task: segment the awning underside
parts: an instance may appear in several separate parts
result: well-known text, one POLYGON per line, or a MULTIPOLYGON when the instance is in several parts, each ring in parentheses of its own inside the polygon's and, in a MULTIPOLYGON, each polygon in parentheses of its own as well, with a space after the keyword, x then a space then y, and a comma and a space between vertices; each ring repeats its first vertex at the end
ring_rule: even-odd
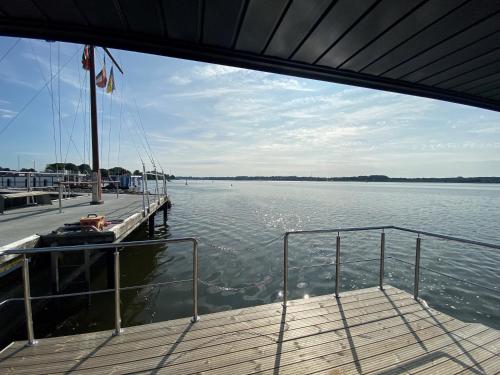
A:
POLYGON ((249 68, 434 98, 500 111, 500 0, 337 0, 140 0, 0 0, 0 34, 86 43, 249 68))

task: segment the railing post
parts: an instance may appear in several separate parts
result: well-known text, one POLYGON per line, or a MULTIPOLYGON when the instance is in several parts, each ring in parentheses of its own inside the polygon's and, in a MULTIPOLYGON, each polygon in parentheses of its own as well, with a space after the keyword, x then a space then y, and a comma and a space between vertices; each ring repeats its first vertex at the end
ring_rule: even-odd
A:
POLYGON ((28 341, 27 346, 37 345, 37 341, 35 340, 34 335, 33 323, 31 301, 30 290, 29 267, 29 262, 25 254, 23 257, 22 275, 23 281, 23 289, 26 320, 27 332, 28 337, 28 341))
POLYGON ((335 261, 336 266, 335 285, 335 297, 338 298, 340 297, 340 236, 338 232, 336 239, 336 263, 335 261))
POLYGON ((414 299, 418 301, 419 291, 419 279, 420 261, 421 243, 421 239, 419 235, 416 240, 416 245, 415 266, 414 287, 414 299))
POLYGON ((115 248, 114 257, 114 296, 115 302, 114 300, 115 308, 115 331, 112 333, 116 336, 120 335, 123 332, 121 326, 121 320, 120 297, 120 261, 118 248, 115 248))
POLYGON ((284 246, 283 263, 284 261, 283 268, 283 278, 284 276, 283 283, 283 306, 285 307, 287 306, 288 284, 288 241, 289 233, 285 233, 284 238, 284 246))
POLYGON ((384 282, 384 276, 385 256, 385 234, 383 230, 381 234, 380 249, 380 262, 379 283, 379 287, 382 291, 384 288, 383 289, 384 282))
POLYGON ((156 188, 156 192, 158 205, 160 204, 160 196, 159 185, 158 176, 156 168, 155 167, 154 173, 155 171, 156 188))
POLYGON ((195 323, 199 321, 198 310, 198 243, 194 238, 193 243, 193 316, 190 322, 195 323))
POLYGON ((143 180, 144 184, 143 189, 144 193, 146 196, 148 213, 149 213, 150 207, 149 197, 149 193, 147 184, 147 180, 148 176, 145 169, 145 165, 143 163, 143 180))
POLYGON ((58 201, 59 207, 59 213, 62 213, 62 185, 60 179, 59 181, 59 197, 58 201))

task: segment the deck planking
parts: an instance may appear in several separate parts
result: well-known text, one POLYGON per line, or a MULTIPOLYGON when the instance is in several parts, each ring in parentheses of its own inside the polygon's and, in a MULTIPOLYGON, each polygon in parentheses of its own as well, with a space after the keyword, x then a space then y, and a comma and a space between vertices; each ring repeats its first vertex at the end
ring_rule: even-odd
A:
POLYGON ((110 374, 126 373, 171 374, 252 374, 358 374, 372 373, 387 374, 498 373, 500 364, 500 332, 479 324, 466 323, 429 308, 423 303, 414 300, 410 294, 393 287, 387 287, 384 291, 374 288, 344 293, 340 299, 327 296, 291 301, 284 312, 280 303, 203 315, 201 321, 191 324, 187 318, 125 328, 124 334, 114 337, 109 331, 42 339, 37 346, 27 347, 24 342, 14 342, 0 354, 0 372, 22 374, 110 374))

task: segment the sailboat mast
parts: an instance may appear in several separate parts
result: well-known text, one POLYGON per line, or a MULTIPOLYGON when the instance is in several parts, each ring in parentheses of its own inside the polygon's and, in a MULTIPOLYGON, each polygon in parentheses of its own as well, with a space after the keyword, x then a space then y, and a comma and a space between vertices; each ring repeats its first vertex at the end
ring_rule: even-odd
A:
POLYGON ((103 204, 102 195, 101 176, 99 163, 98 128, 97 119, 96 96, 95 71, 94 56, 94 46, 90 44, 89 49, 90 71, 90 92, 91 114, 91 124, 92 146, 92 197, 91 204, 103 204))

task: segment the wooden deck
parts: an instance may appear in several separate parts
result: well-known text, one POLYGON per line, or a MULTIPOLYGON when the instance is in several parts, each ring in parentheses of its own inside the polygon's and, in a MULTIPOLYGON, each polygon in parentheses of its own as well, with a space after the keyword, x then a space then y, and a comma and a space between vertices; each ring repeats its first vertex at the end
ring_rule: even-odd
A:
POLYGON ((112 374, 136 372, 146 374, 247 374, 252 373, 275 374, 396 374, 407 373, 430 374, 497 374, 500 370, 500 332, 479 324, 466 323, 426 307, 424 303, 417 303, 408 293, 388 286, 383 292, 374 288, 344 293, 338 301, 331 296, 323 296, 290 302, 285 314, 279 303, 205 315, 196 324, 190 324, 188 318, 126 328, 121 336, 113 337, 109 331, 39 340, 39 345, 32 347, 24 346, 25 342, 15 342, 0 353, 0 373, 31 374, 51 373, 64 374, 112 374))

